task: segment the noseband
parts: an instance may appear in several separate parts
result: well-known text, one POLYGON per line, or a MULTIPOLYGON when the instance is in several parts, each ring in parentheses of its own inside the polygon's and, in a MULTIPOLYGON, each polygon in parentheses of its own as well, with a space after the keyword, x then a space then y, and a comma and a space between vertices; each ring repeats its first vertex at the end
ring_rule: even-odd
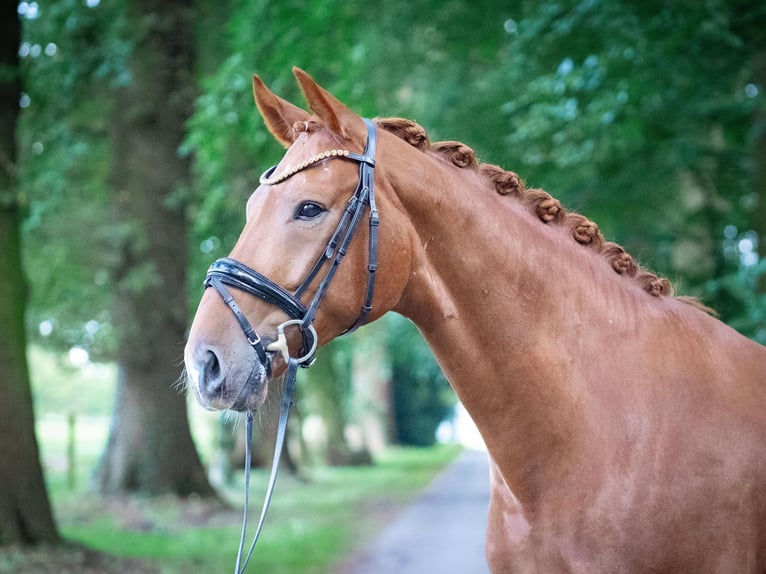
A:
POLYGON ((303 344, 300 357, 295 358, 300 366, 307 367, 313 362, 318 342, 313 323, 316 313, 355 234, 367 205, 370 209, 369 220, 368 276, 365 300, 357 319, 344 333, 351 333, 364 323, 371 310, 377 264, 377 231, 379 219, 374 196, 374 173, 377 132, 373 121, 364 118, 367 129, 367 140, 363 153, 359 154, 345 150, 333 150, 318 154, 278 176, 273 176, 278 166, 270 167, 260 178, 260 184, 276 185, 295 174, 324 160, 347 159, 359 162, 359 178, 357 186, 325 248, 295 292, 291 293, 261 273, 232 258, 223 258, 214 262, 208 270, 204 285, 215 289, 232 311, 245 335, 270 376, 270 362, 266 351, 280 352, 287 363, 290 358, 284 329, 295 324, 300 328, 303 344), (229 291, 226 285, 253 295, 279 308, 291 319, 278 326, 277 340, 265 346, 259 334, 255 331, 229 291), (318 276, 329 261, 329 266, 308 306, 303 305, 301 297, 318 276))
POLYGON ((291 293, 261 273, 232 258, 223 258, 214 262, 208 270, 204 285, 215 289, 232 312, 270 378, 272 365, 266 352, 281 352, 287 366, 275 448, 270 477, 258 525, 248 552, 242 561, 246 534, 253 417, 252 412, 247 412, 245 467, 245 494, 244 513, 235 574, 242 574, 246 568, 262 530, 275 485, 296 378, 297 366, 308 367, 313 363, 318 343, 317 334, 313 326, 315 316, 359 226, 365 209, 369 206, 369 222, 368 273, 365 299, 356 321, 343 332, 351 333, 364 323, 371 310, 377 266, 377 251, 379 218, 374 196, 374 174, 377 131, 373 121, 364 119, 367 129, 367 139, 363 153, 359 154, 345 150, 333 150, 316 155, 297 166, 289 168, 279 175, 274 175, 278 166, 271 167, 259 178, 262 185, 276 185, 302 170, 329 159, 350 159, 359 163, 359 178, 357 186, 325 248, 295 292, 291 293), (283 311, 290 319, 277 326, 277 340, 265 345, 226 286, 233 287, 263 300, 283 311), (299 326, 303 341, 300 356, 290 357, 284 328, 292 325, 299 326), (308 306, 303 304, 301 297, 328 264, 330 264, 308 306))

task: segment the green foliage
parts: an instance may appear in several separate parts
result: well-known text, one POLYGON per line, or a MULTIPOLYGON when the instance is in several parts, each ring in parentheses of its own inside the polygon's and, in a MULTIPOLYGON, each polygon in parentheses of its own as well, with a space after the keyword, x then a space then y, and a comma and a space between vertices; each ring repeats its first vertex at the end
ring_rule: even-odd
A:
MULTIPOLYGON (((758 124, 753 120, 756 110, 764 108, 764 79, 756 65, 766 50, 766 10, 762 3, 717 0, 701 3, 571 1, 563 2, 523 2, 507 25, 509 36, 506 82, 523 87, 502 106, 508 121, 507 144, 526 170, 521 175, 594 218, 608 237, 620 240, 660 272, 683 278, 686 292, 707 296, 725 320, 736 321, 750 336, 755 333, 738 316, 723 291, 704 287, 713 276, 735 284, 741 273, 738 261, 725 258, 723 232, 727 225, 749 230, 760 224, 754 219, 760 184, 753 177, 758 124)), ((751 282, 749 297, 756 296, 751 282)))
POLYGON ((107 87, 125 81, 125 58, 130 45, 120 30, 121 21, 118 5, 109 2, 92 9, 77 0, 43 4, 34 18, 26 18, 21 50, 25 79, 25 100, 19 127, 20 179, 27 216, 25 223, 25 258, 30 287, 30 311, 27 318, 31 333, 36 336, 40 322, 47 321, 52 328, 48 336, 37 340, 62 350, 78 344, 86 348, 95 356, 109 357, 114 351, 110 313, 110 274, 115 255, 111 248, 128 229, 114 225, 106 184, 110 151, 106 141, 107 128, 106 117, 111 102, 105 96, 107 87))
MULTIPOLYGON (((188 148, 195 153, 198 182, 198 202, 194 212, 196 242, 206 253, 198 254, 193 275, 201 280, 207 262, 228 252, 242 227, 245 200, 256 185, 259 174, 279 159, 284 151, 265 130, 252 100, 251 75, 257 72, 277 93, 301 106, 303 101, 290 71, 293 64, 304 68, 351 107, 363 115, 402 115, 418 119, 434 131, 436 137, 452 138, 480 132, 484 126, 497 126, 497 116, 474 114, 476 94, 482 102, 491 93, 500 93, 484 74, 498 64, 494 55, 501 49, 504 36, 496 2, 484 2, 479 5, 457 2, 384 3, 371 12, 364 4, 337 1, 313 2, 294 0, 283 2, 234 2, 221 52, 227 56, 218 60, 208 56, 196 111, 189 125, 188 148), (469 94, 462 91, 467 82, 475 79, 476 89, 469 94), (494 10, 480 10, 482 4, 494 10)), ((499 131, 473 138, 491 150, 500 140, 499 131)))
POLYGON ((436 363, 430 350, 413 324, 399 315, 387 316, 387 343, 391 364, 392 389, 395 431, 398 444, 420 446, 430 446, 435 443, 437 426, 446 419, 455 405, 456 399, 446 379, 436 363))
POLYGON ((314 413, 320 416, 324 425, 325 444, 313 447, 311 453, 307 453, 317 462, 330 464, 349 463, 353 457, 345 436, 345 429, 352 418, 352 401, 353 395, 351 366, 354 349, 353 338, 343 337, 332 341, 318 351, 316 363, 301 375, 298 380, 301 411, 314 413))
POLYGON ((761 292, 759 284, 766 279, 766 258, 761 258, 756 264, 737 264, 734 270, 718 278, 711 279, 705 284, 705 288, 712 298, 725 303, 730 326, 749 335, 758 342, 766 345, 766 293, 761 292))

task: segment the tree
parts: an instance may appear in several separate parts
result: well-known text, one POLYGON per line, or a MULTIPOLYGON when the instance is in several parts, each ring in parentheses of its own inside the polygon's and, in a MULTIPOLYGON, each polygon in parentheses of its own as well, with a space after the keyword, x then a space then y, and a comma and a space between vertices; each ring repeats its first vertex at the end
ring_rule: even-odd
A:
POLYGON ((141 491, 150 493, 213 494, 193 444, 188 424, 185 399, 173 384, 178 378, 188 316, 186 285, 187 239, 184 195, 189 184, 189 159, 179 152, 194 99, 193 3, 184 1, 133 0, 126 2, 125 24, 134 43, 128 60, 129 80, 115 90, 109 129, 112 151, 110 182, 115 219, 123 224, 113 279, 115 291, 113 317, 118 340, 117 359, 120 371, 114 417, 108 445, 99 469, 98 482, 103 492, 141 491))
POLYGON ((704 3, 570 1, 564 2, 521 2, 505 25, 510 38, 502 83, 523 88, 501 105, 506 115, 508 149, 522 163, 518 171, 536 186, 542 186, 598 222, 607 235, 622 242, 660 272, 683 279, 684 292, 703 296, 721 313, 721 317, 750 336, 766 337, 761 325, 766 301, 752 289, 763 266, 752 247, 762 223, 755 206, 766 203, 758 181, 764 103, 762 62, 766 8, 762 3, 745 0, 716 0, 704 3))
POLYGON ((390 350, 391 360, 391 390, 393 397, 393 430, 395 434, 395 443, 418 446, 432 446, 436 441, 436 432, 440 423, 448 417, 454 408, 456 400, 446 379, 431 356, 429 348, 424 344, 414 324, 399 316, 390 316, 388 320, 388 336, 387 345, 390 350))
POLYGON ((24 314, 26 296, 21 257, 20 206, 16 172, 16 126, 19 109, 21 78, 18 54, 22 27, 14 3, 4 3, 0 27, 0 230, 0 352, 0 546, 13 543, 58 542, 58 535, 52 516, 42 472, 34 427, 34 417, 27 362, 24 314))
POLYGON ((319 449, 324 456, 324 461, 330 465, 368 464, 372 459, 365 445, 357 445, 353 449, 346 437, 347 428, 353 418, 351 400, 352 393, 351 376, 352 350, 349 339, 336 339, 318 351, 316 363, 302 377, 302 383, 299 388, 304 401, 321 417, 324 429, 324 442, 319 449))

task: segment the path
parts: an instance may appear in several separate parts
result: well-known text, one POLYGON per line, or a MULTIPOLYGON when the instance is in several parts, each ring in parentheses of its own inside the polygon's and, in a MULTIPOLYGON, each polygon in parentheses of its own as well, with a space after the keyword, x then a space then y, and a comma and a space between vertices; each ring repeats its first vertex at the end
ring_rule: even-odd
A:
POLYGON ((489 572, 484 555, 484 543, 489 496, 487 452, 466 450, 444 470, 418 498, 365 549, 353 557, 341 570, 345 574, 485 574, 489 572))

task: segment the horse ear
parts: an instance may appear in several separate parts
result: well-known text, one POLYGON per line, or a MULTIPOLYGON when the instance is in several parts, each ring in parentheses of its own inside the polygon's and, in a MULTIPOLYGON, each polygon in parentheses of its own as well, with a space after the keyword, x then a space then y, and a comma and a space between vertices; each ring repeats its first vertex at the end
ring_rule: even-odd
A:
POLYGON ((346 139, 360 139, 365 142, 366 134, 366 128, 361 118, 331 94, 316 83, 310 75, 298 67, 293 67, 293 72, 302 90, 310 108, 323 122, 328 129, 346 139))
POLYGON ((289 147, 297 137, 292 127, 295 122, 304 122, 309 120, 310 114, 306 111, 279 97, 268 89, 265 84, 258 76, 253 75, 253 92, 256 105, 265 122, 266 127, 272 134, 284 147, 289 147))

